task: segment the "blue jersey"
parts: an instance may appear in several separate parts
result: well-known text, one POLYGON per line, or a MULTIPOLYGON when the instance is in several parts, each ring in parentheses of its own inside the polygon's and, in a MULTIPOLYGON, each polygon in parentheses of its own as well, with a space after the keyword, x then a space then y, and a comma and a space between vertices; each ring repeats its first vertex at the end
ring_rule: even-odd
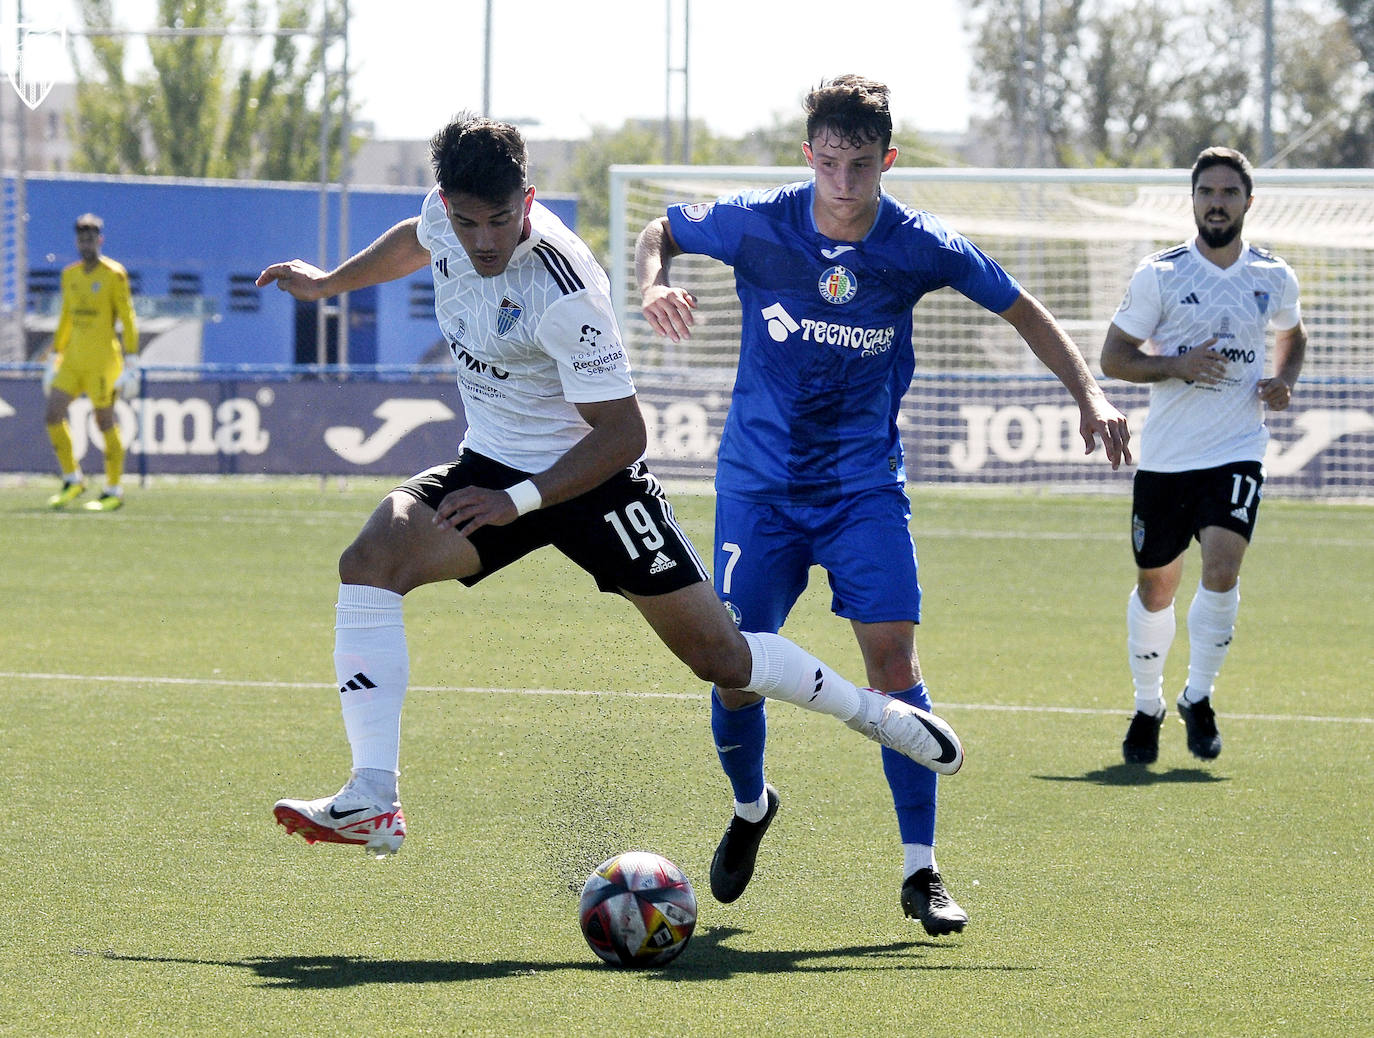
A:
POLYGON ((766 191, 748 191, 704 203, 668 207, 672 237, 684 252, 709 255, 733 267, 743 315, 739 366, 719 451, 716 485, 718 492, 767 502, 821 504, 884 484, 904 482, 903 456, 895 420, 915 369, 911 309, 928 292, 949 286, 991 311, 1000 313, 1015 303, 1021 288, 993 259, 928 213, 911 209, 883 194, 874 226, 861 242, 838 242, 817 231, 812 214, 813 184, 809 180, 766 191))

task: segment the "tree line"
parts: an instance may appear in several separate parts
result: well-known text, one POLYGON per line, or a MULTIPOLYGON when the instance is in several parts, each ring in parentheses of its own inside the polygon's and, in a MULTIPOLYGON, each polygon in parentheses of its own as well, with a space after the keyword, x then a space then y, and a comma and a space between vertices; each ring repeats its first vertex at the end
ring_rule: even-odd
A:
MULTIPOLYGON (((1184 167, 1206 145, 1226 142, 1260 159, 1263 142, 1264 0, 1016 0, 965 0, 973 51, 973 94, 983 115, 972 129, 1001 165, 1184 167)), ((157 24, 192 29, 234 25, 235 37, 190 35, 147 38, 152 68, 134 79, 127 76, 130 37, 86 35, 71 47, 78 78, 73 165, 86 172, 311 181, 340 174, 340 125, 336 117, 321 155, 321 7, 317 0, 158 0, 157 24), (244 47, 254 28, 299 29, 244 47)), ((1274 0, 1271 131, 1279 166, 1374 167, 1374 2, 1370 0, 1274 0)), ((681 153, 680 140, 666 145, 659 125, 632 120, 619 128, 598 128, 577 149, 563 179, 540 187, 577 193, 586 227, 604 228, 608 221, 607 168, 613 163, 656 163, 681 153)), ((696 164, 798 164, 803 127, 799 116, 779 117, 741 139, 717 138, 703 122, 691 124, 690 160, 696 164)), ((905 165, 959 165, 906 125, 897 131, 905 165)), ((80 0, 79 12, 88 31, 115 25, 113 0, 80 0)), ((326 108, 338 112, 339 76, 334 76, 326 108)), ((342 12, 332 0, 331 24, 341 25, 342 12)))
MULTIPOLYGON (((158 0, 156 26, 192 30, 187 35, 147 37, 151 68, 135 78, 127 74, 131 36, 98 33, 117 26, 113 0, 79 0, 78 12, 86 32, 69 44, 77 79, 76 102, 71 128, 74 146, 73 165, 79 172, 276 180, 320 180, 322 108, 337 112, 342 77, 335 76, 323 107, 318 83, 325 56, 320 24, 323 16, 317 0, 158 0), (196 35, 194 30, 233 26, 234 36, 196 35), (255 29, 299 30, 299 35, 254 36, 255 29)), ((341 120, 334 118, 324 151, 327 176, 339 175, 341 120)), ((342 25, 342 10, 331 0, 332 25, 342 25)))
POLYGON ((1223 143, 1241 149, 1257 162, 1262 158, 1266 66, 1272 69, 1269 112, 1275 164, 1294 168, 1374 166, 1374 3, 1369 0, 1271 0, 1273 33, 1265 31, 1265 0, 1207 0, 1186 4, 1161 0, 966 0, 974 36, 975 88, 990 113, 982 129, 997 142, 999 157, 1007 164, 1126 167, 1187 166, 1204 146, 1223 143), (1266 62, 1266 34, 1272 46, 1272 66, 1266 62))

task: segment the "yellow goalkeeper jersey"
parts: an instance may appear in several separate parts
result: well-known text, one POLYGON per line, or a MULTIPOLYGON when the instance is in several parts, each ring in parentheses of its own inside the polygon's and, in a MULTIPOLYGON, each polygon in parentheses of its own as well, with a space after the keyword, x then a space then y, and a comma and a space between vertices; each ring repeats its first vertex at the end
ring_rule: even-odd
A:
POLYGON ((80 260, 64 268, 61 278, 62 308, 53 343, 62 364, 99 369, 120 361, 120 343, 115 334, 116 320, 122 328, 123 352, 130 355, 138 352, 138 330, 133 308, 127 270, 119 263, 102 255, 95 267, 88 271, 80 260))

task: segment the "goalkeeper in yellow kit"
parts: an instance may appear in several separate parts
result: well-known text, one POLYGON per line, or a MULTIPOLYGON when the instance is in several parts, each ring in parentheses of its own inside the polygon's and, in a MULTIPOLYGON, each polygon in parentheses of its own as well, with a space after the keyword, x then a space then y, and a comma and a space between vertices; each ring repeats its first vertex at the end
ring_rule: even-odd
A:
POLYGON ((133 309, 127 271, 121 264, 102 255, 103 221, 89 212, 77 218, 75 228, 79 261, 64 268, 61 279, 62 308, 44 381, 48 393, 44 422, 63 474, 63 487, 47 501, 50 507, 60 510, 75 501, 87 488, 75 454, 67 412, 72 400, 83 394, 90 398, 95 419, 104 441, 105 487, 99 499, 85 503, 88 511, 111 511, 123 506, 121 483, 125 452, 114 409, 116 395, 137 386, 138 329, 133 309), (122 327, 122 346, 115 333, 116 321, 122 327))

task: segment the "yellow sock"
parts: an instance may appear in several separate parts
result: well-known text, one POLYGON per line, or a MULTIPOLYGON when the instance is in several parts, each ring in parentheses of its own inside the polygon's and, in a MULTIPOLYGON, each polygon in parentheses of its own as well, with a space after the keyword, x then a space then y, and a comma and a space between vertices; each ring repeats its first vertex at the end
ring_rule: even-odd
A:
POLYGON ((114 424, 103 433, 105 449, 105 461, 106 483, 108 488, 118 488, 122 479, 124 468, 125 452, 118 424, 114 424))
POLYGON ((70 476, 78 470, 74 453, 74 447, 68 423, 65 420, 59 423, 46 425, 47 432, 56 454, 57 460, 64 476, 70 476))

